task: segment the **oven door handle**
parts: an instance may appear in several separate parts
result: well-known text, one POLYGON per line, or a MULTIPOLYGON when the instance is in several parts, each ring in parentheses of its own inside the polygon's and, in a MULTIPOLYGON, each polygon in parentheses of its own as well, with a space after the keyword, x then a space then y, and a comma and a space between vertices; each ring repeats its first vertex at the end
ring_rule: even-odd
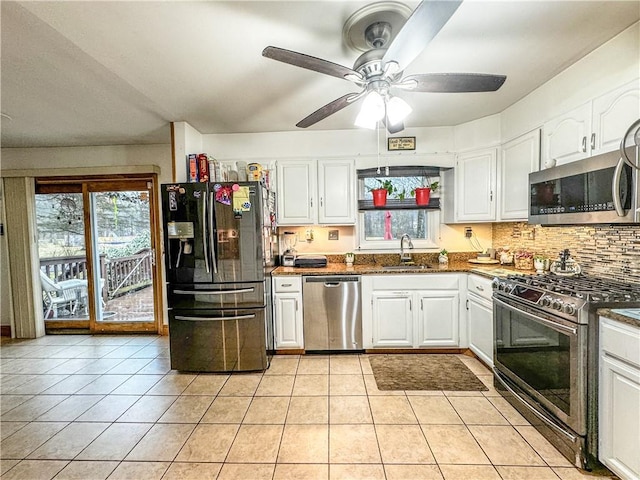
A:
POLYGON ((504 307, 511 311, 515 312, 520 315, 522 315, 536 322, 541 323, 555 330, 560 332, 569 333, 573 335, 577 335, 577 329, 566 326, 543 318, 529 313, 525 311, 517 309, 505 302, 498 299, 494 297, 493 301, 499 305, 504 307))
POLYGON ((558 431, 567 437, 573 442, 576 442, 577 437, 568 431, 562 428, 545 415, 541 413, 527 402, 525 399, 516 392, 501 378, 499 374, 494 367, 494 377, 515 397, 528 409, 541 420, 549 426, 554 429, 558 431))

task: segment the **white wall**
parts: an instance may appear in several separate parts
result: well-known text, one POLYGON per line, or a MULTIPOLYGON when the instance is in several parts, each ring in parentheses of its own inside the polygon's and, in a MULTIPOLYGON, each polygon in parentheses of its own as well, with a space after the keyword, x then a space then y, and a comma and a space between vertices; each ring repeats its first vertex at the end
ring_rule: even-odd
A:
MULTIPOLYGON (((275 159, 309 157, 318 157, 378 155, 378 136, 376 131, 361 129, 322 131, 300 130, 285 132, 279 132, 244 134, 202 135, 202 149, 219 160, 275 159)), ((422 154, 454 152, 453 131, 452 127, 439 127, 435 128, 407 128, 402 132, 402 136, 416 136, 416 150, 399 154, 390 154, 389 157, 412 156, 422 154)), ((386 136, 382 132, 379 137, 380 155, 386 155, 386 136)))
POLYGON ((33 170, 65 168, 82 168, 117 167, 154 165, 160 167, 159 183, 172 182, 172 160, 170 144, 154 145, 131 145, 72 147, 31 148, 5 148, 1 149, 2 159, 2 170, 33 170))
POLYGON ((612 90, 616 87, 636 79, 640 76, 640 23, 636 23, 547 82, 518 102, 501 112, 501 137, 503 143, 541 126, 546 121, 583 104, 592 98, 612 90))
POLYGON ((207 152, 203 149, 202 140, 202 134, 186 122, 174 122, 172 125, 174 138, 176 165, 175 178, 170 181, 182 182, 186 182, 188 177, 186 159, 188 154, 207 152), (184 159, 183 163, 178 159, 184 159))

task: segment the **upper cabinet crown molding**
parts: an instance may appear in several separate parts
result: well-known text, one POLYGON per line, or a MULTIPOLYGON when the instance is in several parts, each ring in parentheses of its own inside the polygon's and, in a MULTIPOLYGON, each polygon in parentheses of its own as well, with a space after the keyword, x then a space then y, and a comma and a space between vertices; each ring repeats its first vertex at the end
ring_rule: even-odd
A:
POLYGON ((542 146, 542 165, 561 165, 599 154, 615 150, 619 147, 619 143, 628 126, 640 117, 640 81, 636 79, 546 122, 543 127, 542 146))

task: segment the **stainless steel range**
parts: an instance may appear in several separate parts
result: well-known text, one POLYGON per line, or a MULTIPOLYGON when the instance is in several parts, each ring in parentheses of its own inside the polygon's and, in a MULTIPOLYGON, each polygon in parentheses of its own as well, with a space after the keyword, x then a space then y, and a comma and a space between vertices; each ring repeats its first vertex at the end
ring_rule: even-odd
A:
POLYGON ((640 285, 616 282, 586 275, 570 276, 547 275, 511 275, 506 278, 497 278, 493 280, 494 324, 494 375, 496 388, 560 451, 574 464, 588 470, 597 465, 597 448, 598 320, 596 310, 600 308, 629 307, 640 307, 640 285))

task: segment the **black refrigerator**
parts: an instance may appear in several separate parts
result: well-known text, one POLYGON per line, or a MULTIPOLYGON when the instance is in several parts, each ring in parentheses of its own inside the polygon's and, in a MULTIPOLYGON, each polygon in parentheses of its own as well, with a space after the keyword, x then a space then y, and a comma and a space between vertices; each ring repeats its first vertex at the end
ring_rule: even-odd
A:
POLYGON ((180 371, 210 372, 258 371, 267 369, 274 348, 271 299, 271 273, 275 264, 275 196, 259 182, 229 182, 225 183, 197 183, 163 184, 161 188, 163 208, 164 254, 167 283, 171 368, 180 371))

